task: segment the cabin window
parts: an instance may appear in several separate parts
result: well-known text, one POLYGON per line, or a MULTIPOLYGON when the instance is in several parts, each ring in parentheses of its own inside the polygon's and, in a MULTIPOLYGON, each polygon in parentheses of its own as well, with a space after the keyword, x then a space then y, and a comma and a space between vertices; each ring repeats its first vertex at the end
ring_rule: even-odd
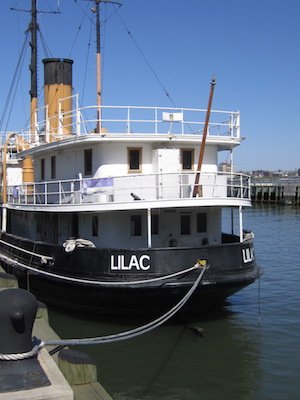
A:
POLYGON ((98 235, 98 228, 99 228, 98 224, 99 224, 98 220, 98 216, 93 216, 92 219, 92 235, 93 237, 97 237, 98 235))
POLYGON ((56 177, 56 156, 52 156, 51 159, 51 179, 55 179, 56 177))
POLYGON ((142 232, 142 220, 141 215, 132 215, 131 218, 131 236, 141 236, 142 232))
POLYGON ((84 174, 87 175, 92 175, 92 149, 86 149, 84 152, 84 174))
POLYGON ((193 170, 194 158, 194 149, 181 149, 181 158, 182 170, 193 170))
POLYGON ((187 214, 183 214, 182 216, 181 214, 181 235, 190 235, 191 231, 191 215, 187 214))
POLYGON ((151 217, 151 232, 153 235, 157 235, 159 232, 159 215, 157 214, 152 214, 151 217))
POLYGON ((128 148, 128 171, 131 172, 141 172, 142 170, 142 148, 128 148))
POLYGON ((45 159, 41 159, 41 180, 45 180, 45 159))
POLYGON ((205 213, 197 213, 197 233, 200 233, 207 232, 207 214, 205 213))

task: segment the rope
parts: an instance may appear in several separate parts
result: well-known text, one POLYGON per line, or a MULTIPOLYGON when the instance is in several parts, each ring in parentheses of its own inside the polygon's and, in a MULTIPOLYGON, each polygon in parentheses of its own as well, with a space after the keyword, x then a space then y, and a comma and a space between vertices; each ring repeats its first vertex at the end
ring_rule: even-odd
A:
POLYGON ((0 122, 0 129, 2 128, 9 105, 10 105, 10 110, 7 118, 5 130, 7 129, 7 127, 12 109, 13 101, 12 99, 11 106, 10 103, 12 95, 14 100, 15 97, 17 88, 17 85, 20 81, 20 76, 25 57, 27 47, 27 43, 29 39, 29 31, 24 32, 26 33, 21 51, 14 74, 6 101, 1 117, 0 122))
POLYGON ((6 354, 0 353, 0 360, 5 361, 14 361, 26 359, 36 356, 41 348, 44 347, 44 342, 43 342, 35 337, 33 337, 32 342, 32 348, 30 351, 22 353, 18 353, 6 354))
POLYGON ((147 333, 152 330, 158 327, 164 323, 177 313, 186 303, 192 295, 198 286, 203 277, 204 274, 207 267, 207 260, 202 260, 197 263, 197 268, 202 270, 198 277, 192 286, 183 298, 172 308, 167 312, 158 318, 146 324, 134 329, 116 334, 99 337, 90 338, 74 339, 46 341, 44 342, 45 346, 56 345, 60 346, 58 348, 51 351, 51 354, 53 354, 57 351, 66 346, 79 345, 84 345, 99 344, 110 343, 130 339, 143 334, 147 333))
POLYGON ((2 240, 0 240, 0 244, 1 243, 9 247, 11 247, 18 250, 28 254, 34 256, 40 257, 42 259, 53 260, 53 257, 33 252, 30 251, 20 247, 7 242, 2 240))
POLYGON ((4 255, 0 253, 0 259, 4 261, 4 262, 8 262, 21 268, 29 270, 41 275, 49 276, 54 278, 68 281, 77 283, 81 283, 99 286, 117 286, 138 285, 147 283, 151 283, 161 281, 173 278, 182 275, 186 274, 198 268, 198 264, 197 263, 193 266, 181 271, 171 274, 155 278, 147 279, 143 280, 129 281, 121 282, 103 281, 99 281, 83 279, 74 278, 61 275, 45 271, 23 264, 4 255))
POLYGON ((5 361, 13 361, 35 357, 44 346, 51 346, 56 345, 57 347, 48 352, 51 356, 67 346, 78 345, 85 345, 109 343, 131 339, 137 336, 147 333, 163 324, 178 312, 186 303, 195 291, 203 277, 207 266, 207 260, 200 260, 195 264, 194 268, 201 269, 201 272, 192 286, 183 298, 167 312, 158 318, 146 324, 136 328, 116 334, 99 337, 75 339, 57 340, 42 341, 35 337, 32 340, 32 348, 29 352, 6 354, 0 353, 0 360, 5 361))

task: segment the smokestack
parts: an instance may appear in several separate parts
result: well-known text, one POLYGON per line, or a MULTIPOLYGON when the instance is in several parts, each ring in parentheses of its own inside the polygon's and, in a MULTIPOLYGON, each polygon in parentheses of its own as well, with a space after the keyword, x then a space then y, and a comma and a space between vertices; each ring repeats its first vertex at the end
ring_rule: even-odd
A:
POLYGON ((72 119, 70 111, 72 110, 72 99, 70 98, 72 95, 72 68, 73 60, 67 59, 51 58, 42 60, 44 64, 44 93, 45 105, 48 105, 48 116, 50 120, 50 130, 52 133, 50 140, 51 141, 60 139, 55 135, 59 134, 59 100, 63 98, 69 98, 61 102, 61 113, 65 115, 61 122, 62 126, 62 134, 72 134, 72 119))

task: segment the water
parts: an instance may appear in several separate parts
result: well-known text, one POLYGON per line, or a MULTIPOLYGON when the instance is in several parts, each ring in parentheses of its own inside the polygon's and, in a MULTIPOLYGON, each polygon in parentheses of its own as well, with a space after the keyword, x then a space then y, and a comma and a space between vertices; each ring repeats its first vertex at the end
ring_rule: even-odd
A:
MULTIPOLYGON (((299 248, 300 228, 300 209, 289 207, 272 207, 256 207, 244 213, 244 226, 254 231, 256 240, 256 255, 258 262, 265 270, 264 276, 257 282, 230 298, 224 307, 218 311, 195 318, 187 324, 183 323, 170 323, 140 337, 127 341, 103 345, 79 347, 75 348, 91 355, 97 363, 99 380, 114 400, 156 400, 160 399, 173 400, 267 400, 286 399, 291 400, 300 398, 300 343, 300 252, 299 248), (197 326, 203 328, 203 336, 198 336, 188 328, 197 326)), ((96 316, 82 316, 57 310, 49 310, 51 323, 62 338, 98 336, 119 332, 136 326, 139 321, 114 320, 108 321, 96 316)))

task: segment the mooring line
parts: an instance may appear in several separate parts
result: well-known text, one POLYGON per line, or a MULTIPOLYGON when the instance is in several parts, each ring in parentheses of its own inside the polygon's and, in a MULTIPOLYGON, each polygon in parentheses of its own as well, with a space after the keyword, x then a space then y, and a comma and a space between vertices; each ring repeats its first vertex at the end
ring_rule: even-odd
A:
POLYGON ((0 253, 0 258, 5 262, 9 263, 18 267, 26 270, 31 271, 36 274, 47 276, 58 279, 77 283, 81 283, 99 286, 117 286, 138 285, 147 283, 151 283, 165 280, 173 278, 182 275, 186 274, 198 268, 199 268, 197 263, 193 266, 181 271, 176 272, 172 274, 162 276, 154 278, 142 280, 126 281, 121 282, 117 281, 100 281, 83 279, 75 278, 57 274, 50 272, 41 270, 24 264, 5 255, 0 253))
POLYGON ((43 343, 46 346, 56 345, 59 346, 48 353, 53 354, 61 350, 64 346, 83 345, 99 344, 110 343, 130 339, 143 334, 147 333, 163 324, 178 312, 186 303, 192 295, 198 286, 204 275, 205 271, 208 266, 206 260, 201 260, 201 265, 198 261, 198 269, 201 269, 201 272, 192 286, 183 298, 174 306, 167 312, 158 318, 146 324, 128 331, 121 332, 121 333, 104 336, 100 337, 88 338, 77 339, 55 340, 50 340, 43 343))
POLYGON ((130 339, 149 332, 154 329, 155 329, 167 321, 179 311, 186 303, 195 291, 203 277, 206 269, 208 267, 207 260, 200 260, 193 266, 196 268, 201 270, 201 272, 192 286, 183 298, 167 312, 158 318, 148 323, 136 328, 115 334, 100 337, 72 339, 52 340, 43 341, 33 336, 32 345, 32 350, 24 353, 20 353, 6 354, 0 353, 0 360, 7 361, 11 361, 20 360, 33 357, 45 346, 58 346, 48 352, 51 356, 67 346, 99 344, 110 343, 130 339))

